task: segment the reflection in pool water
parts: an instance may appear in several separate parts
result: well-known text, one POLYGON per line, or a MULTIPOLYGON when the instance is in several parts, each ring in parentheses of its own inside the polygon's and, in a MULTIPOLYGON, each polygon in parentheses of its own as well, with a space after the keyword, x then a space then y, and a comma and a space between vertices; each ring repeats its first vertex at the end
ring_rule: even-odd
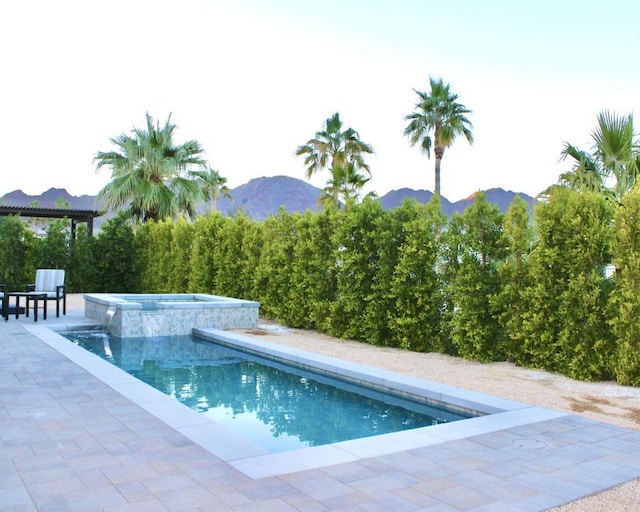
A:
POLYGON ((408 401, 332 379, 188 336, 155 338, 119 338, 95 331, 65 333, 64 335, 84 348, 99 355, 141 380, 272 452, 326 444, 426 426, 469 417, 450 411, 408 401))

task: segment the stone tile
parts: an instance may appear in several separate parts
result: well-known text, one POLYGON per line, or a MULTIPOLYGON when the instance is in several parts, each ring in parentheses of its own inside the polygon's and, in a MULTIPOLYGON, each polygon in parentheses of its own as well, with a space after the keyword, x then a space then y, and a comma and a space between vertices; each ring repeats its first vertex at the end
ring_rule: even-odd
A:
MULTIPOLYGON (((260 502, 259 508, 260 512, 299 512, 299 510, 288 503, 283 499, 268 499, 260 502)), ((255 503, 250 505, 244 505, 233 508, 234 512, 256 512, 256 507, 255 503)))
POLYGON ((123 505, 127 503, 125 499, 122 495, 115 487, 109 486, 82 490, 63 494, 69 508, 73 512, 90 512, 105 509, 111 507, 123 505))
POLYGON ((29 494, 23 485, 17 485, 19 486, 4 487, 2 490, 2 506, 8 508, 6 509, 12 508, 25 507, 25 511, 28 507, 33 507, 33 510, 36 510, 35 506, 29 494))
POLYGON ((387 512, 391 511, 398 512, 407 512, 416 510, 415 504, 403 499, 398 496, 387 495, 383 497, 378 497, 374 500, 364 502, 359 505, 362 510, 369 512, 387 512))
POLYGON ((409 502, 421 508, 434 505, 440 502, 428 494, 423 493, 419 491, 413 487, 408 488, 404 488, 393 490, 392 493, 400 497, 407 502, 409 502))
POLYGON ((156 480, 159 476, 158 472, 149 464, 132 464, 119 464, 114 466, 102 468, 101 471, 110 482, 114 484, 120 484, 142 480, 156 480))
POLYGON ((434 492, 430 495, 444 503, 462 510, 466 510, 489 505, 497 500, 488 495, 468 487, 457 485, 456 486, 443 489, 434 492))
POLYGON ((160 501, 154 498, 155 499, 151 499, 140 501, 136 501, 132 503, 127 503, 120 505, 105 507, 104 512, 169 512, 169 509, 164 506, 160 501))
POLYGON ((130 481, 114 485, 115 487, 125 498, 129 502, 148 502, 154 500, 154 494, 139 481, 130 481))
POLYGON ((288 495, 282 498, 282 500, 295 509, 306 512, 324 512, 329 510, 326 506, 307 495, 303 493, 293 493, 295 494, 288 495))
MULTIPOLYGON (((323 473, 343 483, 348 483, 368 478, 374 477, 377 473, 374 469, 368 467, 358 462, 353 462, 327 467, 317 471, 319 473, 323 473)), ((296 475, 306 475, 311 472, 303 472, 296 475)), ((295 475, 288 475, 288 478, 295 478, 295 475)), ((312 476, 313 478, 317 478, 317 476, 312 476)))
POLYGON ((217 497, 206 489, 199 486, 181 488, 178 493, 174 490, 155 493, 156 498, 166 507, 172 511, 182 511, 217 504, 222 502, 217 497))
POLYGON ((352 508, 354 510, 362 510, 361 505, 371 500, 371 497, 363 493, 354 490, 346 493, 321 499, 319 502, 328 507, 332 511, 352 508))
POLYGON ((181 474, 174 475, 170 475, 153 478, 145 478, 143 484, 153 494, 164 492, 169 492, 173 491, 180 492, 184 489, 188 488, 192 488, 197 485, 195 481, 187 475, 181 474))
MULTIPOLYGON (((236 489, 252 500, 261 500, 293 494, 300 490, 306 493, 306 489, 299 489, 300 483, 294 485, 286 482, 281 479, 272 477, 264 479, 245 482, 235 485, 236 489)), ((314 489, 320 490, 318 485, 314 485, 314 489)))
POLYGON ((7 488, 20 486, 23 482, 21 477, 19 473, 16 469, 12 462, 8 461, 0 461, 0 495, 2 489, 7 488))
POLYGON ((537 472, 532 472, 519 475, 511 480, 525 486, 537 489, 539 494, 545 494, 560 499, 560 502, 567 501, 572 501, 580 497, 593 493, 592 489, 585 485, 581 485, 574 482, 556 479, 550 474, 545 474, 537 472))
POLYGON ((92 512, 94 506, 112 512, 139 510, 194 512, 322 510, 342 511, 413 510, 450 512, 460 510, 529 512, 540 511, 640 475, 640 433, 577 416, 541 413, 538 417, 546 419, 418 448, 255 481, 221 461, 115 391, 24 330, 20 324, 9 322, 0 334, 0 385, 7 398, 0 406, 0 493, 4 501, 7 488, 18 509, 92 512))

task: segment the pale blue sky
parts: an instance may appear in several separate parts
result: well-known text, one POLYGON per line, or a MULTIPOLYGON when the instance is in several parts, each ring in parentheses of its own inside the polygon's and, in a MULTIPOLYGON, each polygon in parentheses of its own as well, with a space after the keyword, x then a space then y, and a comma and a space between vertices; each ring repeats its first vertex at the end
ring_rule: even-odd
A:
MULTIPOLYGON (((0 134, 3 163, 0 195, 18 188, 35 195, 51 187, 66 187, 72 194, 95 194, 110 179, 107 169, 95 174, 92 159, 96 151, 112 149, 108 139, 143 123, 146 111, 162 122, 170 111, 178 127, 177 140, 198 139, 212 165, 235 187, 254 177, 282 174, 304 179, 303 161, 293 156, 296 147, 312 137, 335 111, 377 151, 369 161, 373 176, 369 189, 381 194, 403 187, 433 190, 433 159, 429 160, 403 138, 404 116, 413 110, 416 96, 412 89, 427 90, 429 75, 445 78, 472 113, 476 143, 471 147, 461 138, 445 154, 442 166, 442 194, 455 201, 480 189, 499 187, 535 195, 554 182, 567 165, 558 161, 564 140, 587 149, 597 114, 606 108, 625 115, 640 110, 637 32, 640 10, 632 1, 535 1, 397 1, 330 0, 320 3, 301 0, 120 0, 98 1, 62 0, 24 0, 0 6, 1 119, 0 134)), ((319 175, 311 183, 321 187, 327 176, 319 175)))

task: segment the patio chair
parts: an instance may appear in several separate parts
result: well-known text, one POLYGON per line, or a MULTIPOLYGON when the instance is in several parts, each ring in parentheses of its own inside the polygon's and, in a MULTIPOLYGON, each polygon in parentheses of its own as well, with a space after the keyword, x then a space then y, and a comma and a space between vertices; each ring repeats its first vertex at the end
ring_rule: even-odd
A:
POLYGON ((5 303, 6 297, 5 299, 6 285, 4 284, 0 284, 0 305, 3 317, 6 317, 5 304, 5 303))
POLYGON ((60 302, 62 302, 63 310, 63 315, 66 315, 66 287, 64 283, 65 275, 65 271, 58 269, 37 269, 35 283, 27 286, 27 291, 46 293, 47 297, 44 302, 44 307, 47 308, 49 300, 56 300, 56 316, 60 317, 60 302))

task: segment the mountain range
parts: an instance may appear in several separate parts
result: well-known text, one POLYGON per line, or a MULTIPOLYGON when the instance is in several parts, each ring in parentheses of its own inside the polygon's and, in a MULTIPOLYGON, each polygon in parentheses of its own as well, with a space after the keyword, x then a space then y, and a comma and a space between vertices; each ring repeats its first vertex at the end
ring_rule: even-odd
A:
MULTIPOLYGON (((321 194, 321 190, 300 179, 284 176, 256 178, 231 190, 232 201, 221 197, 216 206, 221 213, 228 215, 241 211, 251 218, 257 220, 264 220, 271 214, 277 213, 281 205, 288 212, 318 211, 319 207, 318 201, 321 194)), ((96 201, 96 196, 87 195, 73 196, 66 189, 52 188, 39 195, 28 195, 19 189, 0 197, 0 206, 22 206, 35 205, 45 208, 54 208, 57 200, 64 200, 74 209, 99 210, 100 206, 96 201)), ((404 188, 391 191, 379 198, 384 209, 389 209, 399 206, 404 199, 412 198, 421 203, 427 203, 433 194, 427 190, 417 190, 404 188)), ((497 187, 484 191, 488 201, 497 205, 502 212, 506 211, 516 195, 523 197, 531 207, 537 200, 525 194, 507 191, 497 187)), ((461 212, 474 201, 476 193, 454 203, 441 197, 442 207, 445 214, 450 215, 455 212, 461 212)), ((96 219, 96 228, 98 228, 100 219, 96 219)))

